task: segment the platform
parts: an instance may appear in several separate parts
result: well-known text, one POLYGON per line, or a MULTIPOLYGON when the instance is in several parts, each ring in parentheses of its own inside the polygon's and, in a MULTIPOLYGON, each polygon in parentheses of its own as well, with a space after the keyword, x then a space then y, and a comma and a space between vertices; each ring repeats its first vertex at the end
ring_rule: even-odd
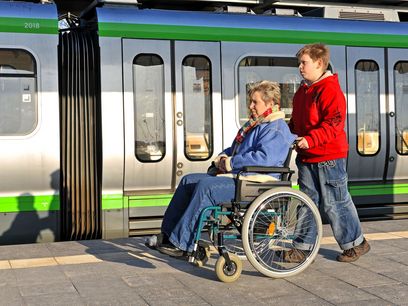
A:
POLYGON ((143 237, 109 240, 80 241, 22 245, 0 246, 0 305, 252 305, 408 305, 408 220, 362 222, 362 225, 371 246, 371 251, 354 263, 339 263, 335 259, 340 250, 334 242, 330 228, 325 224, 323 241, 317 260, 302 274, 286 279, 273 279, 265 277, 251 267, 248 261, 244 261, 244 270, 238 282, 227 284, 219 282, 214 273, 215 255, 204 268, 194 267, 185 261, 168 257, 145 247, 143 237))

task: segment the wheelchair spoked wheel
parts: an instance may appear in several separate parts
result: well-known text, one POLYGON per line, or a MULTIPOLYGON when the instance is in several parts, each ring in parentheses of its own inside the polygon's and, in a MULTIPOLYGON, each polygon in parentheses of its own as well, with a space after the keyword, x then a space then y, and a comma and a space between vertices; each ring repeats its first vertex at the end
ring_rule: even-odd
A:
POLYGON ((256 270, 269 277, 280 278, 296 275, 306 269, 314 260, 318 252, 322 235, 322 224, 318 208, 306 194, 288 187, 278 187, 267 191, 256 198, 252 203, 245 215, 242 232, 242 238, 244 250, 248 259, 256 270), (296 247, 295 241, 303 243, 303 248, 307 245, 307 251, 301 250, 296 247))
POLYGON ((242 271, 242 262, 238 256, 234 254, 229 254, 230 262, 231 260, 231 264, 229 267, 227 264, 226 259, 222 256, 219 257, 216 263, 215 267, 215 271, 217 276, 220 281, 228 283, 236 281, 240 276, 242 271))

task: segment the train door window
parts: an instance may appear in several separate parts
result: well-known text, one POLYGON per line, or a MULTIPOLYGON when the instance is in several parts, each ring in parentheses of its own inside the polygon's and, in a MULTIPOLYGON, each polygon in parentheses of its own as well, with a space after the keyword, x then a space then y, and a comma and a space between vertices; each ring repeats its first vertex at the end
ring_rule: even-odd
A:
POLYGON ((289 120, 292 112, 292 102, 294 94, 300 85, 301 79, 298 70, 298 62, 297 58, 276 57, 259 57, 251 56, 241 60, 238 67, 238 100, 239 122, 241 126, 248 120, 248 98, 247 96, 248 86, 252 83, 263 80, 268 80, 280 83, 281 95, 281 110, 285 112, 285 116, 287 121, 289 120))
POLYGON ((408 155, 408 114, 407 110, 408 106, 408 62, 403 62, 401 61, 396 63, 394 67, 395 93, 396 117, 396 132, 397 130, 396 139, 396 149, 399 154, 408 155))
POLYGON ((165 136, 164 97, 164 62, 160 56, 153 54, 141 54, 136 56, 133 62, 133 77, 134 99, 134 116, 135 150, 135 155, 138 160, 142 162, 158 162, 164 158, 166 150, 165 136))
POLYGON ((26 135, 32 132, 37 126, 38 118, 36 68, 35 62, 33 56, 25 50, 13 49, 0 49, 0 136, 5 136, 26 135))
POLYGON ((379 67, 375 61, 369 60, 361 60, 356 63, 355 68, 355 77, 356 99, 357 111, 356 115, 357 125, 357 148, 360 155, 374 155, 379 151, 380 145, 380 123, 379 119, 380 117, 379 106, 380 100, 379 67))
POLYGON ((193 56, 188 56, 183 60, 182 65, 183 94, 184 120, 184 140, 185 156, 191 160, 201 160, 208 159, 213 153, 212 109, 212 95, 211 62, 207 57, 195 55, 193 56))

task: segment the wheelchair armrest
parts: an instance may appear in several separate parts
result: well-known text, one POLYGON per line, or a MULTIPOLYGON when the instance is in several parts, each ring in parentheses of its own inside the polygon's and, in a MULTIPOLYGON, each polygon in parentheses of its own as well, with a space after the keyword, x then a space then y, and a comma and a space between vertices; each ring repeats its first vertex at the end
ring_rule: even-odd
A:
POLYGON ((265 173, 293 173, 295 172, 288 167, 270 167, 252 166, 245 166, 247 167, 243 167, 243 171, 241 172, 246 172, 265 173))

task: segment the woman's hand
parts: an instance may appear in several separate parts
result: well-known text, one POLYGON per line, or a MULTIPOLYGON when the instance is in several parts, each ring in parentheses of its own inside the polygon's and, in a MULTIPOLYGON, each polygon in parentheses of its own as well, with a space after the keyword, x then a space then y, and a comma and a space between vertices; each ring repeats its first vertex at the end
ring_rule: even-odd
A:
POLYGON ((298 144, 296 144, 298 148, 303 149, 309 149, 309 145, 307 141, 304 137, 299 137, 296 139, 297 143, 298 144))
POLYGON ((227 172, 225 163, 226 161, 226 157, 222 157, 219 162, 218 164, 218 168, 220 173, 225 173, 227 172))

